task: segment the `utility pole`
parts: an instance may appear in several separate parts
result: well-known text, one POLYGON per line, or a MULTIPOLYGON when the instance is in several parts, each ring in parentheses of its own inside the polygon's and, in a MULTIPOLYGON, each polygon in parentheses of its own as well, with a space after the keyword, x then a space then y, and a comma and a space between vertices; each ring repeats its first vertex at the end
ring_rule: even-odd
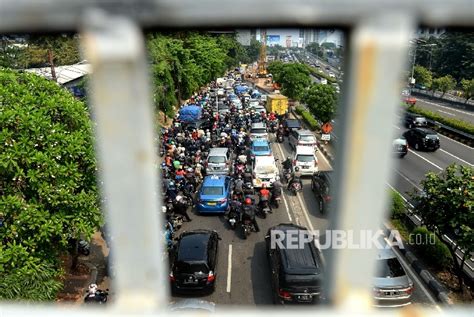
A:
POLYGON ((51 76, 53 81, 57 82, 57 78, 55 70, 53 55, 52 49, 48 48, 48 59, 51 69, 51 76))

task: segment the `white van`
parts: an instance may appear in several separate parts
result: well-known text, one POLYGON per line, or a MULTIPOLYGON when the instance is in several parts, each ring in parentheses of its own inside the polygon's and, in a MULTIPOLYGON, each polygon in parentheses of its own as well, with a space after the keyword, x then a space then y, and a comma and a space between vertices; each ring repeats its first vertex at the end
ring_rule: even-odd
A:
POLYGON ((279 172, 273 155, 268 156, 256 156, 252 163, 252 168, 254 177, 253 184, 255 188, 261 188, 264 184, 268 188, 273 186, 273 181, 274 183, 279 172))
POLYGON ((302 175, 312 175, 318 171, 318 160, 315 154, 314 148, 309 146, 297 146, 294 156, 293 163, 293 168, 298 166, 302 175))

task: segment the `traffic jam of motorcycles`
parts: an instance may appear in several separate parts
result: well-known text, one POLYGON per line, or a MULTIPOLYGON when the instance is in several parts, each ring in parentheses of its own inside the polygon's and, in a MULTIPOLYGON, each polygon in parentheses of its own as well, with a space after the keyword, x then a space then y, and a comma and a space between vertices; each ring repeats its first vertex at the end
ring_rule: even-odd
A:
MULTIPOLYGON (((303 138, 294 142, 294 152, 299 155, 278 159, 272 149, 272 143, 281 143, 290 139, 295 120, 289 118, 288 107, 277 109, 267 106, 268 98, 272 98, 240 80, 240 76, 231 72, 226 76, 229 80, 223 83, 212 82, 208 87, 185 102, 169 127, 161 129, 160 144, 160 161, 163 198, 162 211, 165 217, 165 227, 162 231, 166 242, 170 267, 169 278, 173 294, 213 293, 217 282, 218 245, 221 238, 216 230, 223 228, 196 227, 196 222, 209 217, 219 217, 225 230, 233 231, 236 238, 243 243, 252 233, 261 231, 261 224, 278 212, 282 213, 283 193, 294 196, 303 188, 302 176, 312 175, 318 170, 316 138, 303 138), (191 227, 200 229, 187 230, 187 223, 194 222, 191 227)), ((320 294, 318 285, 317 289, 303 296, 286 293, 279 294, 279 301, 314 302, 320 294)), ((306 131, 299 126, 294 129, 302 132, 306 131)))

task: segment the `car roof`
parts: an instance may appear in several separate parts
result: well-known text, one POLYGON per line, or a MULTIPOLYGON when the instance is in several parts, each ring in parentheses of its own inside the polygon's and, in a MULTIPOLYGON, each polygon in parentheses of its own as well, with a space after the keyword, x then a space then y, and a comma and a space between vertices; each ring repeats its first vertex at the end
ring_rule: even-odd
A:
POLYGON ((269 144, 268 140, 262 139, 256 139, 252 141, 252 145, 269 145, 269 144))
POLYGON ((256 156, 255 159, 255 166, 260 165, 262 165, 275 164, 275 160, 273 155, 269 155, 271 156, 256 156))
POLYGON ((179 247, 177 257, 177 261, 198 261, 207 260, 207 255, 208 243, 212 234, 212 231, 206 230, 194 230, 189 232, 185 232, 180 236, 179 247))
POLYGON ((432 134, 436 135, 437 133, 435 131, 428 128, 416 128, 414 129, 422 132, 426 134, 432 134))
POLYGON ((258 123, 252 123, 251 127, 252 129, 255 128, 266 128, 266 127, 265 123, 261 122, 256 122, 258 123))
POLYGON ((228 148, 211 148, 209 152, 209 156, 219 156, 226 155, 229 150, 228 148))
POLYGON ((296 149, 296 155, 315 155, 314 150, 315 149, 311 146, 297 146, 296 149))
POLYGON ((225 183, 225 179, 228 177, 224 175, 209 175, 204 177, 203 184, 202 186, 223 186, 225 183))
POLYGON ((302 134, 313 135, 313 134, 310 130, 304 129, 300 130, 295 131, 299 134, 302 134))

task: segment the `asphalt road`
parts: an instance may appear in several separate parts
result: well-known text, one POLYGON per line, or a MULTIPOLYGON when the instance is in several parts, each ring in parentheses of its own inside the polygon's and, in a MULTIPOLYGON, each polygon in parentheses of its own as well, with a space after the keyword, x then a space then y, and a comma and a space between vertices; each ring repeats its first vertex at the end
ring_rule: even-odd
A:
MULTIPOLYGON (((216 290, 213 294, 199 297, 206 300, 214 302, 218 305, 245 305, 250 307, 272 305, 269 265, 267 261, 264 240, 265 234, 270 227, 280 223, 292 222, 306 227, 312 230, 325 230, 328 226, 328 222, 325 216, 321 215, 316 198, 310 188, 310 179, 304 179, 303 192, 296 197, 288 194, 285 189, 283 204, 265 219, 258 219, 260 233, 253 233, 245 240, 241 239, 240 232, 235 232, 228 228, 226 221, 222 216, 213 216, 191 215, 193 221, 185 224, 180 231, 205 228, 216 230, 222 239, 220 243, 216 290)), ((435 302, 429 293, 410 269, 406 268, 416 286, 411 301, 426 306, 436 306, 435 302)), ((291 152, 286 140, 283 144, 273 143, 272 147, 275 157, 279 158, 280 162, 291 152)), ((320 170, 326 170, 331 169, 330 164, 319 151, 317 154, 320 170)), ((177 295, 174 300, 180 299, 177 295)))
POLYGON ((431 100, 427 97, 422 97, 418 95, 416 97, 417 99, 416 106, 422 108, 426 109, 447 118, 462 120, 474 125, 474 106, 470 105, 466 105, 462 106, 446 102, 442 102, 437 100, 431 100))

